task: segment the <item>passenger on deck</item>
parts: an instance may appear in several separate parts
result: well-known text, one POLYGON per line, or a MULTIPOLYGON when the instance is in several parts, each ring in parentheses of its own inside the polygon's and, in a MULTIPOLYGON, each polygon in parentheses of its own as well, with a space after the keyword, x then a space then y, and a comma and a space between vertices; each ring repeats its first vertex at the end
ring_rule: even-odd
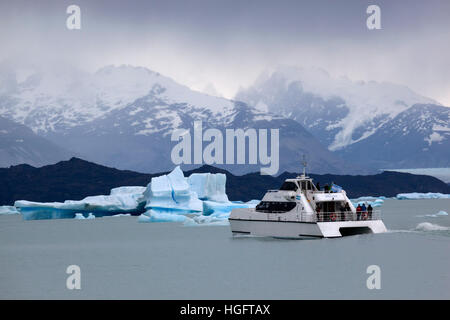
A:
POLYGON ((356 209, 357 218, 358 222, 361 218, 361 216, 362 208, 360 204, 359 203, 356 209))
POLYGON ((324 192, 327 193, 329 192, 330 188, 327 183, 326 185, 325 183, 324 188, 324 192))
POLYGON ((368 215, 368 219, 371 220, 372 220, 372 213, 373 209, 371 205, 369 204, 367 208, 368 215))
POLYGON ((317 217, 317 221, 321 221, 320 212, 320 205, 319 203, 316 207, 317 217))
POLYGON ((363 213, 368 211, 367 210, 367 209, 365 204, 364 202, 361 208, 363 213))
POLYGON ((320 191, 320 183, 318 182, 317 181, 316 186, 317 190, 320 191))
POLYGON ((339 210, 340 210, 340 219, 341 221, 345 221, 345 213, 346 209, 344 205, 341 203, 339 210))
POLYGON ((346 202, 345 205, 345 210, 346 212, 350 212, 351 210, 351 209, 348 202, 346 202))

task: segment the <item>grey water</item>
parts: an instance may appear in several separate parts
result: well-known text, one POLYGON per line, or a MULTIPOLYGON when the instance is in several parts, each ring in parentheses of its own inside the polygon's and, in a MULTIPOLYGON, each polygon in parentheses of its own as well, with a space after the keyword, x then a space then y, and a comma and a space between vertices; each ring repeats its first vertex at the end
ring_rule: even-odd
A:
POLYGON ((249 237, 233 237, 227 226, 210 226, 190 227, 175 223, 137 223, 137 217, 105 217, 92 220, 51 220, 23 221, 19 215, 0 215, 0 298, 5 299, 386 299, 450 299, 450 216, 428 217, 442 210, 450 213, 450 199, 433 200, 386 200, 381 209, 389 233, 351 236, 337 239, 295 240, 249 237), (68 265, 78 265, 81 270, 81 290, 69 290, 66 286, 68 265), (381 288, 369 290, 366 284, 368 277, 367 268, 370 264, 380 267, 381 288), (432 223, 416 230, 417 225, 424 222, 432 223))

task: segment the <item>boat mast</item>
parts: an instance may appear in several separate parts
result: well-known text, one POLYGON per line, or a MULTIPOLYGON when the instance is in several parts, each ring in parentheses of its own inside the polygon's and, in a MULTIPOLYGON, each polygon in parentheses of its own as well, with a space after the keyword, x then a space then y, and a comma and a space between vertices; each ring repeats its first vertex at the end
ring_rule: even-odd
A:
POLYGON ((306 176, 306 170, 307 164, 306 157, 307 156, 303 155, 302 160, 303 167, 303 171, 302 178, 305 178, 306 176))

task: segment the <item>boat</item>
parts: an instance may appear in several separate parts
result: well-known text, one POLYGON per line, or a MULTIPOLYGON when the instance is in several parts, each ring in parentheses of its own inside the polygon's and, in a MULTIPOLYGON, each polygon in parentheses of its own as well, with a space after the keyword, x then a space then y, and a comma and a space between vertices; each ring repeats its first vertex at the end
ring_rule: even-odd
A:
POLYGON ((387 230, 381 218, 381 212, 377 210, 358 212, 342 188, 334 188, 330 190, 319 190, 311 178, 306 175, 306 161, 303 161, 303 173, 295 178, 285 180, 279 190, 268 190, 259 204, 254 208, 241 208, 233 209, 229 217, 230 226, 233 235, 243 234, 255 236, 261 236, 281 238, 332 238, 359 234, 374 233, 383 233, 387 230))

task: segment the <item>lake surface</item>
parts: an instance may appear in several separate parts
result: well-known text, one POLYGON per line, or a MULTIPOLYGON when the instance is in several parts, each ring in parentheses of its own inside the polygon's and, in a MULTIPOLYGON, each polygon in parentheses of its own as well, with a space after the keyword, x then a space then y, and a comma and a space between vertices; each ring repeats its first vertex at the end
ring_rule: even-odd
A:
POLYGON ((0 215, 0 299, 26 298, 51 299, 300 299, 308 298, 345 299, 404 299, 425 298, 450 299, 450 216, 428 217, 442 210, 450 213, 450 199, 434 200, 387 200, 381 208, 388 233, 375 235, 361 235, 335 239, 301 240, 286 240, 250 237, 232 237, 228 226, 210 226, 190 227, 174 223, 137 223, 137 217, 108 217, 91 220, 51 220, 23 221, 19 215, 0 215), (66 267, 77 264, 81 269, 81 290, 67 290, 66 285, 66 267), (381 268, 381 290, 368 290, 366 268, 375 264, 381 268), (421 230, 414 230, 422 222, 432 223, 421 226, 421 230))

